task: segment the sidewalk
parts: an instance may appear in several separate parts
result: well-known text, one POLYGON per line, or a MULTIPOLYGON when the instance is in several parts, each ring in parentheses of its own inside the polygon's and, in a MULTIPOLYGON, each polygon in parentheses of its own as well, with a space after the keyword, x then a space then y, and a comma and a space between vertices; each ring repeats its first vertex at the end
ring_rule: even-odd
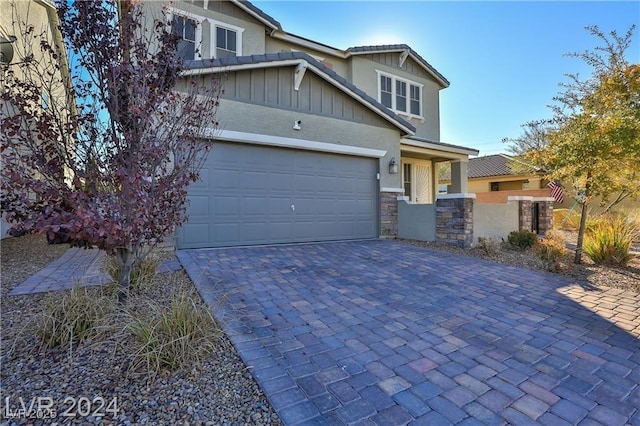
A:
POLYGON ((106 252, 96 249, 70 248, 67 252, 58 259, 45 267, 16 287, 8 295, 20 295, 52 291, 72 289, 74 285, 89 286, 93 286, 105 284, 113 280, 101 270, 106 252))
MULTIPOLYGON (((114 280, 101 269, 104 263, 105 251, 96 249, 70 248, 65 254, 39 271, 12 290, 8 295, 21 295, 71 289, 75 286, 96 286, 110 283, 114 280)), ((160 274, 178 271, 182 268, 177 258, 173 256, 158 265, 157 273, 160 274)))

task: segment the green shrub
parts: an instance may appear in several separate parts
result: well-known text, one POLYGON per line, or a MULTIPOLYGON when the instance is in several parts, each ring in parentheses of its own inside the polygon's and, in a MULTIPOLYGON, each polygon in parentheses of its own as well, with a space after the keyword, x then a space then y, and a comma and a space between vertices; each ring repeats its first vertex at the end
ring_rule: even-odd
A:
POLYGON ((220 336, 220 331, 210 313, 206 307, 197 305, 191 297, 183 293, 176 296, 169 307, 151 304, 147 308, 145 313, 131 316, 129 327, 135 337, 137 345, 136 357, 144 363, 149 372, 157 372, 164 368, 174 370, 194 362, 198 362, 202 357, 212 350, 214 342, 220 336))
POLYGON ((113 306, 113 299, 108 297, 98 289, 89 289, 85 287, 75 287, 70 291, 60 298, 60 293, 54 293, 46 304, 42 314, 35 322, 35 333, 39 338, 42 345, 48 348, 52 348, 57 346, 66 347, 97 335, 104 320, 113 306))
POLYGON ((566 241, 563 236, 559 233, 551 231, 545 237, 545 238, 537 242, 534 247, 536 253, 543 263, 547 270, 552 272, 556 272, 560 270, 560 261, 568 255, 568 251, 566 247, 566 241))
POLYGON ((500 250, 500 242, 492 238, 482 237, 478 237, 478 246, 485 254, 489 256, 493 256, 497 254, 500 250))
POLYGON ((508 237, 508 242, 512 245, 519 248, 524 250, 533 247, 537 240, 537 236, 535 233, 528 231, 512 231, 508 237))
POLYGON ((599 220, 590 228, 585 236, 584 243, 584 252, 595 264, 603 264, 626 265, 632 258, 630 251, 633 241, 638 235, 638 231, 633 224, 629 222, 622 216, 607 216, 599 220))

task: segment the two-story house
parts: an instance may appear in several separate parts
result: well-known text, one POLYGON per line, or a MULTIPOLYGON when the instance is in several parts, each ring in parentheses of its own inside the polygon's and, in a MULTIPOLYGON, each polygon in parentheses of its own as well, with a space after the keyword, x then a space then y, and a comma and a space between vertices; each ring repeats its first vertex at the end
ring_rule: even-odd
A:
MULTIPOLYGON (((0 7, 0 94, 11 89, 13 80, 26 80, 37 84, 41 89, 40 105, 33 105, 42 111, 48 108, 56 109, 61 116, 75 107, 71 85, 71 78, 68 67, 66 51, 60 30, 56 4, 51 0, 20 0, 18 1, 3 1, 0 7), (43 39, 55 46, 61 66, 43 53, 40 44, 43 39)), ((0 207, 0 238, 5 238, 11 226, 5 219, 5 211, 0 207)), ((3 101, 0 105, 0 118, 8 117, 15 112, 12 104, 3 101)))
POLYGON ((466 192, 466 175, 468 156, 477 154, 477 150, 440 142, 439 115, 439 91, 449 86, 447 79, 408 45, 362 46, 342 50, 286 32, 279 22, 247 1, 175 1, 168 5, 157 2, 142 3, 159 20, 165 7, 167 23, 182 38, 179 54, 189 62, 189 74, 219 74, 225 83, 217 118, 221 125, 210 142, 213 147, 201 176, 202 180, 189 187, 189 221, 177 231, 177 248, 190 248, 368 238, 397 235, 397 198, 404 196, 417 203, 434 203, 437 185, 436 162, 452 162, 452 192, 466 192))

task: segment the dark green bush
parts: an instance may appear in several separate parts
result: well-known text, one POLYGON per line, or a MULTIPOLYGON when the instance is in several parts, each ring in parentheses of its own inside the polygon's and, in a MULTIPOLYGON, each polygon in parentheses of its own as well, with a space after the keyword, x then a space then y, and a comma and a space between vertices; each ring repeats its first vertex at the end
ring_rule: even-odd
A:
POLYGON ((533 247, 537 241, 537 236, 535 233, 528 231, 512 231, 508 237, 508 242, 512 245, 521 249, 525 250, 533 247))

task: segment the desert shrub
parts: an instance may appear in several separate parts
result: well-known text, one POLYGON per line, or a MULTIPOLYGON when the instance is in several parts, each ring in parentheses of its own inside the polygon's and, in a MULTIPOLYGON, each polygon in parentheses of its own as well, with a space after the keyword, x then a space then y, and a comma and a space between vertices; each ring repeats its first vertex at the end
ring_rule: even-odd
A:
POLYGON ((478 246, 485 254, 489 256, 493 256, 497 254, 500 250, 500 242, 492 238, 482 237, 478 237, 478 246))
POLYGON ((638 231, 634 225, 630 223, 622 216, 603 216, 600 220, 593 225, 588 231, 585 236, 584 245, 584 252, 595 264, 603 264, 626 265, 632 258, 630 251, 633 241, 638 235, 638 231))
POLYGON ((553 209, 553 225, 559 229, 576 230, 579 228, 580 220, 580 214, 578 210, 571 211, 568 209, 553 209))
POLYGON ((35 320, 34 331, 40 342, 45 348, 62 347, 68 347, 85 339, 96 336, 99 332, 104 320, 113 307, 113 299, 99 289, 89 289, 85 287, 74 287, 71 291, 59 297, 60 293, 54 293, 46 303, 42 314, 35 320))
POLYGON ((560 233, 551 231, 542 239, 535 244, 534 249, 538 257, 539 257, 548 271, 555 272, 560 270, 560 261, 568 255, 568 251, 566 247, 566 241, 560 233))
POLYGON ((136 338, 136 356, 145 366, 149 372, 157 372, 164 368, 174 370, 200 360, 213 349, 213 345, 221 332, 207 308, 198 304, 186 293, 175 295, 169 307, 151 303, 145 307, 144 312, 131 315, 128 327, 136 338))
MULTIPOLYGON (((130 277, 132 290, 140 289, 149 286, 156 275, 159 263, 159 259, 155 254, 150 254, 134 264, 130 277)), ((118 282, 119 275, 121 270, 121 266, 117 262, 114 256, 109 256, 106 262, 106 269, 114 281, 118 282)))
POLYGON ((537 235, 530 231, 512 231, 508 236, 508 241, 511 245, 524 250, 533 247, 537 240, 537 235))

